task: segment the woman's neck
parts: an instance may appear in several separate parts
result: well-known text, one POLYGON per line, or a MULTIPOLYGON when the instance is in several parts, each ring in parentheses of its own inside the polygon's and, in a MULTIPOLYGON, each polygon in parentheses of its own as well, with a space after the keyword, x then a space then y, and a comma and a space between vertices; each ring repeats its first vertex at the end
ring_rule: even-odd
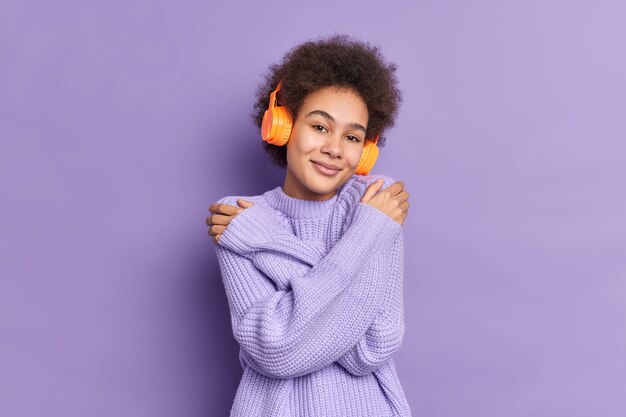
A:
POLYGON ((317 201, 328 200, 338 193, 336 189, 326 193, 318 193, 308 188, 298 180, 288 167, 287 171, 282 189, 287 196, 303 200, 313 200, 317 201))

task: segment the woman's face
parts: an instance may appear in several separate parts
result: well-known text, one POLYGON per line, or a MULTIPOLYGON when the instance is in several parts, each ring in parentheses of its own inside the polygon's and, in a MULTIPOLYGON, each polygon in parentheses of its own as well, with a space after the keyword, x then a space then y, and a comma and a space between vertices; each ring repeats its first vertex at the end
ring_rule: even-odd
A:
POLYGON ((367 106, 360 96, 349 90, 327 87, 312 93, 306 97, 295 120, 287 146, 287 171, 283 190, 287 195, 297 198, 311 200, 323 200, 332 197, 337 191, 354 173, 362 154, 368 120, 367 106))

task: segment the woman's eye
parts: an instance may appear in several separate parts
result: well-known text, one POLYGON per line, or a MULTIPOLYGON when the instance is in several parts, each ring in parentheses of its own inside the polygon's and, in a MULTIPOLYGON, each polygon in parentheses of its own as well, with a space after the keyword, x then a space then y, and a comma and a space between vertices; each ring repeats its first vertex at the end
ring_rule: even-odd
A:
POLYGON ((324 126, 320 125, 314 125, 313 127, 314 129, 319 131, 320 132, 325 132, 326 130, 326 128, 324 126))
POLYGON ((356 142, 360 142, 360 139, 358 137, 352 136, 348 136, 348 139, 351 141, 356 142))

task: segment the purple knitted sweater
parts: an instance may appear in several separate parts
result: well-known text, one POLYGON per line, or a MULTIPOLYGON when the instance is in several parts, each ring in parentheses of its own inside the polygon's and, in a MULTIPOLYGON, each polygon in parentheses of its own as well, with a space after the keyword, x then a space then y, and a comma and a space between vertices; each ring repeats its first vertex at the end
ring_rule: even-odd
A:
POLYGON ((239 197, 254 202, 254 206, 244 210, 231 221, 215 246, 230 309, 233 333, 240 346, 239 357, 244 372, 231 411, 231 416, 254 417, 410 416, 411 412, 396 371, 393 355, 400 348, 405 330, 403 312, 403 227, 377 209, 359 201, 368 185, 380 177, 385 178, 385 188, 395 181, 386 176, 353 176, 329 199, 321 201, 304 200, 287 196, 280 186, 257 196, 232 196, 221 198, 219 202, 234 205, 239 197))

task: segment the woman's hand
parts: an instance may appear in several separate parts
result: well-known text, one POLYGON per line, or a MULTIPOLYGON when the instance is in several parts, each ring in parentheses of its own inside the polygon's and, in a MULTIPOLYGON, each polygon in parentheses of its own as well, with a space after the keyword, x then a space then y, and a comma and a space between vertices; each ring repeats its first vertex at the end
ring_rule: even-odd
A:
POLYGON ((237 202, 241 207, 225 204, 213 204, 208 208, 213 214, 207 217, 205 221, 209 227, 208 234, 213 237, 213 241, 217 243, 221 235, 232 220, 245 209, 254 205, 254 203, 243 199, 238 199, 237 202))
POLYGON ((364 203, 373 206, 381 211, 398 223, 402 226, 408 214, 408 209, 409 205, 408 201, 409 193, 404 189, 404 185, 402 181, 398 181, 390 185, 390 186, 379 192, 384 183, 384 179, 380 179, 369 185, 361 200, 364 203))

